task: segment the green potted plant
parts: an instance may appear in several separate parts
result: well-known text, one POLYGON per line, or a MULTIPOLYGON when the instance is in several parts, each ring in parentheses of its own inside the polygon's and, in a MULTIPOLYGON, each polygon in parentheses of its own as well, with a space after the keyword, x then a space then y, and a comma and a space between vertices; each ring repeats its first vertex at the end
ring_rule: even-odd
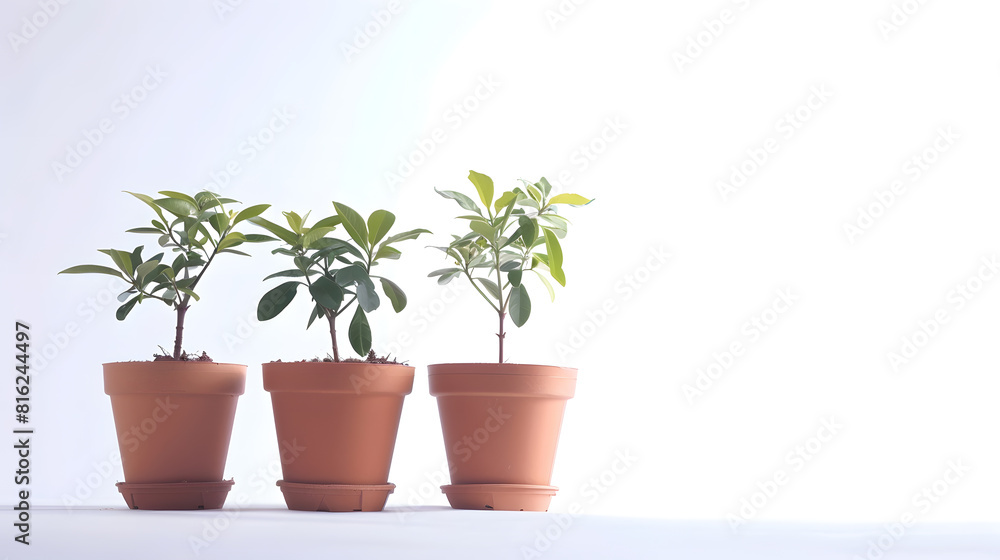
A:
POLYGON ((453 265, 430 273, 442 285, 464 276, 498 316, 498 358, 496 363, 455 363, 429 365, 429 391, 437 398, 452 484, 441 487, 453 508, 545 511, 557 489, 549 484, 566 401, 574 395, 577 369, 553 366, 513 364, 505 362, 505 323, 508 316, 517 328, 525 324, 532 310, 526 283, 531 272, 554 300, 554 290, 547 276, 565 286, 561 240, 565 237, 569 222, 556 211, 559 205, 584 206, 592 201, 577 194, 551 194, 552 187, 545 178, 513 189, 495 198, 492 178, 470 170, 469 178, 475 187, 483 207, 470 197, 456 191, 437 191, 441 196, 456 201, 467 213, 457 218, 469 228, 445 247, 437 247, 453 261, 453 265))
POLYGON ((306 227, 307 215, 285 212, 288 229, 260 217, 250 220, 286 243, 272 252, 291 258, 294 267, 267 276, 288 279, 266 292, 260 301, 257 314, 259 321, 271 320, 285 310, 302 287, 311 299, 306 329, 322 317, 329 326, 331 354, 324 360, 263 363, 263 384, 271 396, 279 449, 292 444, 298 453, 282 455, 282 480, 277 481, 289 509, 312 511, 381 511, 395 486, 387 481, 404 398, 412 389, 414 368, 377 355, 371 350, 372 336, 367 314, 379 308, 381 301, 375 286, 376 279, 397 313, 406 306, 406 294, 390 279, 372 272, 375 267, 402 254, 393 244, 430 232, 420 228, 388 236, 396 217, 386 210, 375 210, 366 221, 350 207, 334 202, 336 214, 306 227), (363 359, 343 358, 336 333, 339 318, 350 318, 347 331, 351 346, 363 359), (339 225, 350 235, 346 241, 327 236, 339 225))
POLYGON ((138 303, 156 300, 172 308, 176 319, 173 351, 154 356, 154 361, 134 361, 103 364, 105 392, 110 395, 126 482, 116 484, 131 509, 220 509, 234 481, 222 480, 238 397, 244 391, 246 366, 213 362, 205 352, 197 356, 183 351, 184 323, 191 305, 200 299, 196 291, 213 261, 223 253, 247 255, 235 248, 243 243, 275 240, 269 236, 238 233, 234 228, 241 222, 263 212, 269 205, 249 206, 238 213, 225 207, 239 202, 205 191, 192 196, 172 191, 161 191, 158 200, 144 194, 130 193, 150 206, 156 215, 150 226, 131 229, 127 232, 154 235, 162 252, 144 259, 142 245, 130 252, 104 248, 116 268, 97 265, 74 266, 60 272, 65 274, 92 273, 112 275, 125 281, 127 288, 120 296, 116 317, 122 322, 138 303))

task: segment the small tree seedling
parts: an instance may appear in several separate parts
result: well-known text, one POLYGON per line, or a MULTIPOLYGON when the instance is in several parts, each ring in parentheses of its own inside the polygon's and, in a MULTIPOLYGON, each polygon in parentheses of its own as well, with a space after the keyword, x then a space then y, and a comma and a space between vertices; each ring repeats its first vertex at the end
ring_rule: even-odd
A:
POLYGON ((348 337, 353 349, 363 358, 370 353, 372 341, 371 329, 366 314, 379 308, 380 302, 373 280, 377 279, 397 314, 405 308, 407 301, 404 293, 397 284, 385 277, 371 274, 372 268, 385 259, 399 259, 401 252, 392 245, 398 242, 417 238, 421 233, 431 233, 425 229, 415 229, 387 237, 396 217, 386 210, 375 210, 366 221, 355 211, 342 203, 333 202, 337 214, 320 220, 310 227, 304 226, 309 214, 302 216, 294 212, 283 212, 290 230, 260 217, 249 220, 280 238, 286 244, 271 251, 293 258, 294 268, 268 275, 264 280, 281 277, 292 278, 265 293, 258 305, 257 316, 260 321, 270 320, 280 314, 293 300, 300 286, 306 287, 313 302, 306 329, 321 316, 326 318, 329 325, 333 361, 341 362, 336 330, 337 319, 357 301, 357 306, 348 328, 348 337), (350 241, 326 236, 341 224, 349 235, 350 241))
POLYGON ((151 227, 140 227, 126 230, 131 233, 156 235, 159 246, 163 251, 147 259, 142 258, 143 245, 130 252, 113 249, 98 250, 110 257, 117 269, 99 265, 79 265, 63 270, 60 274, 95 273, 116 276, 130 285, 118 298, 123 304, 117 309, 116 318, 122 322, 137 304, 149 299, 158 300, 173 308, 176 313, 175 337, 171 359, 179 360, 186 356, 182 350, 185 316, 192 302, 200 299, 195 290, 218 254, 229 253, 245 256, 249 255, 234 248, 243 244, 278 240, 266 235, 238 233, 234 228, 238 223, 258 215, 268 208, 266 204, 251 206, 240 211, 226 210, 225 205, 240 203, 205 190, 193 196, 173 191, 159 191, 164 198, 155 199, 148 195, 125 191, 147 204, 155 212, 157 219, 152 220, 151 227), (176 254, 172 261, 165 258, 166 250, 176 254))
POLYGON ((454 259, 455 266, 430 272, 429 277, 438 277, 438 284, 446 284, 464 275, 498 315, 499 364, 504 362, 505 320, 508 314, 517 327, 524 326, 530 314, 531 302, 523 278, 524 271, 534 272, 554 302, 555 293, 547 275, 564 287, 566 281, 563 265, 563 253, 559 239, 566 237, 569 221, 557 213, 557 205, 583 206, 593 201, 577 194, 559 194, 551 196, 552 187, 544 177, 534 184, 521 179, 523 186, 504 193, 494 201, 494 183, 490 177, 470 170, 469 179, 477 190, 482 207, 470 197, 462 193, 435 189, 442 197, 455 200, 464 210, 475 213, 458 216, 459 220, 467 221, 470 231, 461 235, 453 235, 453 241, 446 247, 435 247, 454 259))

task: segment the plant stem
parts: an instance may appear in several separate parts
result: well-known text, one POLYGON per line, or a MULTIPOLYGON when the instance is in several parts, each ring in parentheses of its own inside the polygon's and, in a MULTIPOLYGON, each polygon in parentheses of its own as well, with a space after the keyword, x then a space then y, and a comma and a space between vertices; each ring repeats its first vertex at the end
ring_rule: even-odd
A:
POLYGON ((494 245, 494 264, 497 277, 497 287, 500 292, 498 295, 499 317, 499 330, 498 334, 499 344, 499 363, 502 364, 504 360, 503 349, 505 335, 504 328, 504 322, 506 314, 506 303, 503 298, 503 292, 501 287, 503 284, 500 267, 500 250, 498 246, 494 245))
POLYGON ((499 313, 499 331, 498 335, 499 343, 499 361, 498 363, 502 364, 504 360, 504 340, 505 336, 504 327, 505 314, 502 310, 499 313))
MULTIPOLYGON (((181 292, 176 291, 176 295, 179 299, 177 306, 177 322, 173 358, 178 361, 181 357, 183 334, 183 325, 186 313, 189 307, 191 296, 186 293, 182 299, 180 296, 181 292)), ((189 290, 193 291, 216 255, 218 251, 218 244, 215 244, 213 251, 197 276, 188 288, 189 290)), ((188 269, 185 267, 185 278, 188 278, 188 269)), ((191 246, 189 243, 186 253, 191 251, 191 246)), ((232 228, 226 230, 227 235, 232 228)), ((175 289, 177 282, 173 282, 175 289)), ((171 238, 173 233, 171 229, 171 238)), ((181 246, 181 250, 185 249, 181 246)))
POLYGON ((186 312, 188 309, 188 305, 181 305, 177 307, 177 316, 176 329, 175 342, 173 354, 173 358, 178 361, 181 357, 183 335, 183 326, 186 312))
POLYGON ((333 357, 335 362, 340 362, 339 352, 336 335, 335 328, 335 323, 337 315, 327 309, 327 316, 330 327, 330 331, 332 342, 333 357))

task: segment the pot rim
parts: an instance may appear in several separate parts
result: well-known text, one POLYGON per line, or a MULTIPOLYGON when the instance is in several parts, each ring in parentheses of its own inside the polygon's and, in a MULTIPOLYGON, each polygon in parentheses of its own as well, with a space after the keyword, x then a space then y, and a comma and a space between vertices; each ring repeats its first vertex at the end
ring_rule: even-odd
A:
MULTIPOLYGON (((180 364, 210 366, 212 365, 223 366, 229 366, 248 367, 244 364, 222 362, 212 362, 192 360, 129 360, 127 361, 119 361, 102 363, 102 366, 132 364, 142 364, 146 365, 153 364, 168 364, 175 365, 180 364)), ((153 366, 157 368, 162 366, 153 366)))
POLYGON ((415 366, 397 363, 350 362, 343 361, 339 362, 325 361, 282 361, 277 361, 265 362, 261 364, 262 367, 273 366, 317 367, 352 367, 366 366, 389 367, 399 367, 415 369, 415 366))
POLYGON ((247 374, 247 366, 240 364, 232 364, 209 362, 149 361, 145 362, 111 362, 103 365, 104 392, 109 395, 156 394, 224 395, 240 395, 244 393, 247 374))
POLYGON ((484 362, 461 362, 457 363, 441 363, 431 364, 427 366, 429 376, 448 375, 497 375, 576 379, 578 375, 578 368, 539 364, 527 364, 484 362))
POLYGON ((415 375, 415 367, 398 364, 381 364, 365 362, 270 362, 262 365, 263 389, 270 393, 328 393, 364 395, 407 395, 411 393, 415 375))

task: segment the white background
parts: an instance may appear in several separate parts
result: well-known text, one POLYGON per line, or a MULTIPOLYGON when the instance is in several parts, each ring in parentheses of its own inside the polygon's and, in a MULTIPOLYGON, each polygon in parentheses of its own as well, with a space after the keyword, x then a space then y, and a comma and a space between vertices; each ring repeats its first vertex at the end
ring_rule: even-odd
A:
MULTIPOLYGON (((214 190, 249 204, 272 203, 272 220, 284 209, 329 216, 334 198, 364 213, 383 207, 397 213, 397 228, 428 227, 436 236, 405 243, 403 259, 386 267, 411 300, 399 316, 386 305, 371 318, 376 342, 417 366, 417 382, 405 405, 390 480, 398 485, 389 506, 447 503, 437 489, 444 456, 435 404, 427 392, 426 364, 495 358, 494 316, 468 287, 453 298, 425 274, 443 264, 439 252, 425 248, 460 230, 458 206, 435 195, 432 186, 472 193, 468 169, 492 175, 499 191, 546 175, 563 190, 597 198, 593 205, 565 212, 575 224, 564 244, 568 284, 551 304, 536 284, 532 320, 507 334, 510 361, 578 366, 578 394, 568 405, 553 483, 561 488, 553 512, 578 503, 590 514, 677 519, 726 519, 780 470, 787 481, 746 519, 884 523, 911 511, 919 521, 999 521, 998 381, 994 348, 999 334, 997 277, 978 279, 982 261, 1000 253, 996 167, 1000 59, 995 25, 1000 6, 988 1, 928 2, 885 33, 897 1, 586 2, 580 5, 552 2, 404 2, 385 24, 372 23, 385 2, 246 2, 227 12, 208 2, 71 2, 23 41, 11 40, 41 8, 33 1, 5 2, 0 14, 0 155, 0 249, 4 320, 30 322, 33 335, 34 504, 124 505, 113 484, 121 478, 110 405, 101 385, 102 362, 143 359, 172 341, 172 316, 165 307, 147 302, 120 324, 108 299, 121 289, 101 276, 56 276, 58 270, 81 263, 105 263, 95 249, 154 243, 123 230, 147 224, 152 212, 121 190, 214 190), (907 364, 895 369, 888 358, 940 309, 948 319, 907 364), (747 350, 690 401, 684 390, 735 341, 747 350), (283 108, 295 116, 251 161, 240 146, 283 108), (776 148, 737 191, 724 197, 718 186, 770 139, 776 148), (106 117, 115 126, 70 173, 53 169, 106 117), (970 468, 928 506, 913 497, 945 475, 951 461, 970 468), (166 74, 126 115, 115 102, 141 84, 150 67, 166 74), (853 240, 845 231, 864 207, 879 215, 853 240), (446 137, 427 158, 412 154, 438 127, 446 137), (779 290, 791 290, 795 303, 784 313, 768 312, 779 290), (776 321, 756 339, 743 326, 761 314, 776 321), (829 442, 809 442, 827 419, 842 426, 829 442), (607 475, 619 452, 638 458, 622 475, 607 475), (948 128, 957 137, 945 152, 924 152, 948 128), (885 209, 875 197, 899 180, 903 189, 885 209), (959 309, 953 291, 961 283, 979 291, 959 309), (401 182, 388 177, 410 156, 417 165, 401 182), (595 494, 588 481, 604 474, 607 491, 595 494), (240 173, 218 180, 230 160, 239 162, 240 173), (934 160, 917 178, 914 155, 934 160), (812 444, 808 462, 787 455, 812 444), (798 126, 789 136, 786 115, 798 111, 798 126), (472 109, 458 120, 452 107, 464 102, 472 109), (669 252, 664 266, 650 256, 669 252)), ((259 246, 251 260, 233 256, 214 264, 188 317, 186 348, 249 367, 227 465, 237 495, 257 504, 281 504, 270 401, 261 386, 261 362, 323 356, 329 343, 322 328, 304 331, 308 308, 302 300, 269 324, 252 321, 265 276, 288 264, 259 246)), ((13 375, 3 385, 3 411, 13 407, 13 375)), ((13 499, 13 486, 5 476, 0 503, 13 499)))

